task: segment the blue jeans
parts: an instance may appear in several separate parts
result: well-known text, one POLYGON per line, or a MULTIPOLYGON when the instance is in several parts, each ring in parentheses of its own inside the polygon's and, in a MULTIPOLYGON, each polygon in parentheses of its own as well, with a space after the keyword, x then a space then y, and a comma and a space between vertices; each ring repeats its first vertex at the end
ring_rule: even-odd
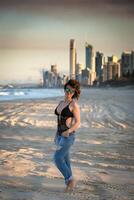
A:
POLYGON ((65 184, 68 184, 68 180, 69 181, 73 179, 71 167, 69 152, 72 145, 73 145, 75 138, 75 134, 71 134, 69 135, 71 136, 67 137, 56 135, 55 142, 57 146, 57 148, 54 155, 54 161, 57 167, 64 177, 65 181, 65 184))

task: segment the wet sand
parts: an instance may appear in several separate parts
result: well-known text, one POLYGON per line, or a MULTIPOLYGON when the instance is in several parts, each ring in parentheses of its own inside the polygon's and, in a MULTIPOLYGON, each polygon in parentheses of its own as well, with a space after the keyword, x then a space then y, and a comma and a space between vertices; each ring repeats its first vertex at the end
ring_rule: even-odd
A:
POLYGON ((97 89, 83 90, 79 103, 81 112, 81 126, 76 134, 76 140, 71 152, 71 159, 74 175, 77 182, 76 187, 72 193, 64 193, 65 186, 63 178, 53 163, 53 154, 56 148, 53 141, 56 130, 56 117, 54 114, 54 109, 61 98, 54 98, 42 100, 32 100, 4 102, 0 102, 0 200, 61 200, 65 199, 70 200, 105 200, 109 199, 120 200, 129 200, 133 199, 134 189, 134 159, 133 155, 134 147, 134 112, 133 114, 134 106, 133 100, 134 98, 134 90, 122 88, 120 89, 97 89))

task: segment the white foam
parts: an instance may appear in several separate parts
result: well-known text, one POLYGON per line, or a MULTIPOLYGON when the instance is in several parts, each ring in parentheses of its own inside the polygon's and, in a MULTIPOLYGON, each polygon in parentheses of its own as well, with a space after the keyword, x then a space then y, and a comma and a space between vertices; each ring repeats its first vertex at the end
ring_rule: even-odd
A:
POLYGON ((27 89, 23 88, 19 89, 10 88, 8 89, 0 89, 0 101, 4 101, 20 99, 40 99, 44 98, 53 97, 63 96, 63 89, 45 89, 43 88, 39 89, 41 88, 35 89, 27 89))

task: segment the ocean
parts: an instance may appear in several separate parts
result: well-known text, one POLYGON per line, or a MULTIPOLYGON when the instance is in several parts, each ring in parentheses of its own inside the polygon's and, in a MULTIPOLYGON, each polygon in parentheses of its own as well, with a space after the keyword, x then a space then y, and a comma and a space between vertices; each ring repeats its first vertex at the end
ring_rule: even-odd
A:
POLYGON ((23 88, 18 89, 11 88, 5 89, 1 88, 0 91, 0 101, 18 100, 33 99, 41 99, 54 97, 63 96, 63 89, 51 89, 37 88, 39 89, 23 88))

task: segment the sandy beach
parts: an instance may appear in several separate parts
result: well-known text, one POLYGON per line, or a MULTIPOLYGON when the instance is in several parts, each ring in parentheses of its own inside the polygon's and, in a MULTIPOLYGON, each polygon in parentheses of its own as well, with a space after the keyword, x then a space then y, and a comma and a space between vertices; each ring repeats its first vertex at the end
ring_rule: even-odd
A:
POLYGON ((76 139, 71 151, 71 159, 74 176, 77 182, 76 187, 72 193, 64 193, 65 186, 63 178, 53 163, 53 155, 56 148, 54 142, 54 138, 56 130, 56 117, 54 114, 55 107, 62 98, 58 97, 39 100, 21 100, 4 102, 0 102, 0 200, 76 200, 109 200, 132 200, 134 197, 134 159, 133 155, 134 149, 134 90, 130 88, 111 88, 106 89, 83 89, 79 102, 81 114, 81 125, 79 129, 76 133, 76 139))

